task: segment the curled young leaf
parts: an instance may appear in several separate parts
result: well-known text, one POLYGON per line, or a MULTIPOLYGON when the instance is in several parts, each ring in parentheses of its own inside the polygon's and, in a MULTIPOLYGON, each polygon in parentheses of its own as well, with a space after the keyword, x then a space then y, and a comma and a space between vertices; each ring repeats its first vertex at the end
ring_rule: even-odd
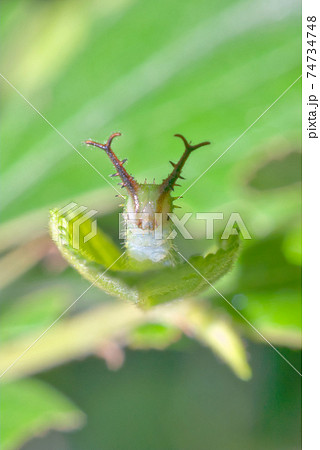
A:
POLYGON ((214 254, 210 254, 205 257, 195 256, 190 259, 191 266, 185 260, 172 267, 148 264, 147 270, 142 270, 140 264, 128 259, 102 231, 98 229, 96 235, 89 241, 84 244, 84 237, 91 228, 90 218, 81 225, 78 238, 79 248, 74 248, 74 229, 72 222, 60 216, 58 210, 51 211, 50 226, 51 235, 62 255, 86 279, 109 294, 147 307, 161 303, 193 295, 208 289, 207 279, 210 283, 215 282, 229 271, 237 258, 239 250, 239 241, 238 236, 232 235, 228 241, 214 254), (199 275, 192 266, 196 268, 203 276, 199 275))

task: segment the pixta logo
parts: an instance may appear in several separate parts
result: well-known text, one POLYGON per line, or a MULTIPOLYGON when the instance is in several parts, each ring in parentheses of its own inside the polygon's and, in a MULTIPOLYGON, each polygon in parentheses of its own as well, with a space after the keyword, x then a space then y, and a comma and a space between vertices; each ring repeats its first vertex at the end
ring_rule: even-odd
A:
POLYGON ((81 206, 74 202, 72 202, 67 205, 58 211, 59 217, 65 220, 72 228, 72 248, 79 250, 81 242, 84 243, 88 242, 91 239, 97 234, 97 220, 90 220, 99 212, 95 210, 90 210, 85 206, 81 206), (90 224, 90 228, 88 231, 86 227, 80 227, 88 221, 89 221, 86 225, 90 224))
POLYGON ((241 234, 243 239, 251 239, 251 236, 239 212, 233 212, 227 217, 221 212, 206 212, 194 214, 190 212, 185 213, 180 219, 173 213, 168 213, 165 215, 162 213, 137 213, 119 213, 119 239, 127 239, 132 235, 146 238, 151 234, 153 239, 161 241, 166 240, 171 240, 175 239, 179 232, 184 239, 191 240, 195 238, 187 227, 187 223, 192 216, 197 220, 202 222, 205 229, 205 238, 211 240, 214 238, 214 223, 219 220, 224 221, 223 226, 223 232, 219 239, 224 240, 229 239, 230 235, 234 235, 241 234))

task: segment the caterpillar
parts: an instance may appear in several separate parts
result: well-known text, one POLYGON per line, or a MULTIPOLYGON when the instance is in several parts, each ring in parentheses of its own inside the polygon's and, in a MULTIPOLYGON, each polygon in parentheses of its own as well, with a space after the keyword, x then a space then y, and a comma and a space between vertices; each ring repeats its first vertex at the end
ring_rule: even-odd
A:
POLYGON ((84 141, 86 145, 97 147, 105 151, 117 172, 109 176, 113 177, 118 176, 121 180, 120 186, 126 190, 127 195, 123 196, 125 200, 123 205, 123 219, 126 225, 125 246, 130 257, 141 262, 161 263, 165 265, 174 265, 174 258, 172 254, 173 240, 168 238, 172 230, 172 222, 168 217, 175 207, 173 202, 178 198, 171 195, 177 185, 178 179, 184 179, 181 173, 184 166, 191 153, 198 148, 211 144, 207 141, 194 145, 187 141, 185 137, 180 134, 173 135, 183 141, 185 148, 181 157, 177 163, 170 161, 173 168, 172 172, 159 184, 155 184, 155 179, 151 185, 146 182, 142 184, 137 182, 134 177, 127 172, 124 166, 127 159, 119 160, 111 148, 112 140, 122 134, 118 132, 111 135, 105 145, 91 140, 84 141))

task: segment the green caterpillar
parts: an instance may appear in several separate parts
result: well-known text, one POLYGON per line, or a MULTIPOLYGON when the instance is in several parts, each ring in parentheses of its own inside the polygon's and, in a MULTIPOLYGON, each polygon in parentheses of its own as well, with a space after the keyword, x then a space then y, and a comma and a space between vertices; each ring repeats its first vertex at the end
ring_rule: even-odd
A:
POLYGON ((114 133, 109 138, 107 142, 103 144, 90 140, 85 141, 86 144, 98 147, 104 150, 110 159, 116 170, 116 173, 110 176, 119 176, 121 180, 120 186, 125 188, 127 192, 124 203, 123 218, 126 224, 127 231, 126 234, 125 245, 129 256, 139 261, 158 263, 162 263, 168 265, 174 265, 174 259, 171 251, 173 245, 172 240, 168 238, 172 230, 172 223, 169 219, 169 214, 173 212, 174 206, 173 202, 177 197, 172 197, 171 194, 177 184, 178 179, 184 179, 181 175, 183 167, 191 153, 198 148, 210 144, 208 141, 195 145, 191 145, 182 135, 178 134, 175 135, 183 140, 185 147, 184 152, 180 159, 177 163, 170 162, 173 167, 172 172, 159 184, 138 183, 125 169, 124 165, 127 159, 120 161, 111 148, 111 144, 114 138, 121 135, 121 133, 114 133))

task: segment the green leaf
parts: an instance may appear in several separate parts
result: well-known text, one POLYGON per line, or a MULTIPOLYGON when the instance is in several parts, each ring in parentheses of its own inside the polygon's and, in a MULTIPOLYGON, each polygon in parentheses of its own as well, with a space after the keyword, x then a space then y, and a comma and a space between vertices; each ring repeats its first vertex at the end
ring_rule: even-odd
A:
POLYGON ((31 332, 41 331, 48 326, 66 309, 70 295, 64 289, 50 288, 44 289, 19 299, 13 303, 9 303, 2 309, 0 317, 0 338, 1 342, 15 338, 21 335, 25 335, 31 332))
MULTIPOLYGON (((225 285, 224 293, 233 306, 247 318, 251 324, 257 328, 269 341, 276 345, 283 345, 295 348, 301 348, 301 315, 302 311, 301 298, 301 266, 301 231, 299 227, 295 229, 285 229, 285 234, 275 233, 268 236, 262 241, 251 240, 241 253, 235 273, 235 279, 231 286, 225 285)), ((219 304, 243 324, 243 320, 222 298, 219 304)), ((253 339, 259 338, 258 334, 245 324, 245 329, 253 339)))
POLYGON ((131 348, 136 349, 147 349, 151 348, 160 350, 164 349, 174 342, 180 339, 181 333, 177 328, 170 325, 159 323, 146 323, 137 327, 129 334, 128 339, 128 344, 131 348))
POLYGON ((95 235, 85 242, 85 238, 93 229, 93 221, 88 219, 81 223, 82 219, 86 219, 85 212, 73 216, 71 210, 63 214, 57 209, 50 211, 50 231, 53 239, 57 244, 65 257, 70 257, 72 252, 80 258, 95 262, 100 265, 107 267, 115 262, 121 255, 120 251, 110 238, 105 235, 99 228, 95 235))
POLYGON ((116 269, 121 270, 125 267, 119 260, 121 257, 121 252, 107 236, 98 228, 96 235, 86 243, 84 243, 84 237, 91 228, 91 222, 89 219, 81 225, 79 230, 79 249, 73 248, 73 223, 79 216, 71 220, 66 217, 60 215, 59 210, 55 209, 50 212, 50 221, 49 225, 51 235, 62 255, 81 275, 96 286, 102 289, 109 294, 115 296, 134 302, 138 302, 138 294, 121 280, 117 275, 116 269))
MULTIPOLYGON (((277 291, 257 291, 251 292, 246 295, 242 294, 235 295, 232 299, 232 303, 249 321, 253 326, 257 328, 262 335, 275 345, 282 345, 294 348, 301 348, 302 341, 301 320, 301 293, 291 289, 281 289, 277 291)), ((246 326, 246 332, 255 340, 260 338, 258 334, 249 327, 246 326)), ((233 316, 241 322, 243 320, 235 315, 233 316)))
POLYGON ((245 348, 241 339, 236 331, 225 317, 216 314, 213 309, 196 303, 190 303, 186 316, 186 324, 190 329, 192 335, 199 341, 206 345, 226 363, 235 373, 238 377, 244 380, 250 379, 251 375, 251 369, 248 363, 245 348))
POLYGON ((215 254, 210 254, 205 257, 199 256, 192 257, 189 264, 185 261, 172 268, 165 267, 158 269, 156 264, 154 270, 141 272, 141 268, 137 264, 137 271, 134 270, 134 265, 126 260, 108 237, 98 230, 96 236, 84 245, 83 238, 91 228, 90 219, 81 225, 79 236, 80 249, 73 248, 74 219, 69 221, 67 217, 60 216, 59 210, 52 210, 50 221, 50 232, 60 251, 70 264, 79 271, 81 275, 109 294, 146 306, 149 306, 192 295, 208 289, 209 286, 205 279, 212 283, 219 279, 230 270, 239 253, 239 240, 238 235, 232 235, 228 241, 224 241, 224 248, 220 248, 215 254), (203 275, 203 279, 192 267, 193 266, 203 275))
POLYGON ((16 336, 3 344, 0 349, 0 373, 6 372, 0 381, 10 380, 34 374, 76 358, 83 358, 95 352, 105 343, 119 335, 120 329, 124 333, 141 324, 146 318, 143 311, 131 304, 120 302, 109 302, 69 317, 64 316, 48 330, 44 327, 40 330, 31 330, 27 333, 16 336), (14 364, 17 359, 18 363, 14 364))
MULTIPOLYGON (((286 89, 301 72, 300 41, 297 31, 301 26, 299 4, 292 2, 288 5, 278 1, 265 15, 265 2, 253 0, 244 3, 203 0, 186 0, 181 8, 181 0, 163 0, 156 9, 146 0, 135 2, 126 0, 105 2, 97 8, 95 3, 73 0, 62 5, 42 2, 41 9, 34 3, 9 2, 3 14, 3 40, 5 48, 2 72, 76 148, 106 177, 112 171, 104 155, 81 147, 81 142, 87 138, 105 139, 109 131, 123 130, 126 134, 117 146, 121 157, 129 157, 130 169, 140 182, 146 177, 161 180, 168 170, 168 160, 179 153, 179 145, 170 137, 180 131, 195 141, 205 139, 212 140, 215 145, 197 157, 197 163, 186 166, 186 183, 191 183, 286 89), (21 61, 18 72, 12 63, 12 53, 21 61), (23 28, 23 39, 16 38, 23 28), (105 71, 106 61, 113 63, 105 71), (176 12, 168 18, 168 10, 176 12), (226 17, 229 28, 225 33, 226 17), (234 49, 230 59, 230 45, 234 49), (179 22, 173 19, 179 14, 179 22)), ((4 189, 7 193, 2 203, 7 202, 2 220, 17 218, 37 210, 45 220, 48 208, 71 198, 79 201, 79 195, 91 192, 101 205, 101 213, 113 200, 114 192, 85 161, 26 104, 11 87, 3 82, 6 104, 2 116, 2 138, 6 145, 2 163, 4 189), (34 173, 29 176, 29 167, 34 173)), ((257 123, 188 193, 183 202, 200 209, 244 200, 254 207, 259 199, 247 197, 239 185, 239 177, 230 175, 238 172, 242 163, 246 168, 252 156, 264 153, 274 146, 278 136, 286 143, 300 138, 300 86, 298 82, 275 107, 257 123), (227 189, 216 188, 227 184, 227 189)), ((277 223, 291 212, 282 207, 281 215, 274 215, 272 220, 277 223)), ((26 216, 24 223, 29 227, 35 227, 32 216, 26 216)), ((287 150, 281 145, 276 147, 279 153, 287 150)))
POLYGON ((50 429, 54 429, 67 431, 80 427, 84 422, 84 414, 64 396, 48 385, 38 380, 32 379, 26 379, 3 385, 2 384, 1 401, 1 412, 2 420, 1 441, 3 450, 12 450, 18 448, 24 443, 31 438, 42 434, 50 429))
POLYGON ((224 275, 231 269, 239 254, 239 239, 238 235, 231 235, 225 248, 221 248, 214 254, 209 254, 205 257, 201 256, 194 256, 190 258, 190 265, 186 262, 181 263, 173 268, 167 268, 147 274, 140 278, 136 285, 139 291, 147 303, 152 305, 155 304, 197 294, 210 288, 208 283, 214 283, 224 275), (194 269, 195 267, 201 275, 199 275, 194 269))
POLYGON ((249 171, 247 183, 249 187, 259 191, 266 191, 276 189, 280 189, 301 182, 301 173, 302 169, 301 166, 302 162, 301 153, 297 151, 291 150, 287 154, 283 154, 276 152, 258 163, 254 170, 249 171))
POLYGON ((241 379, 246 379, 250 376, 250 372, 244 347, 242 342, 236 331, 224 316, 217 314, 213 308, 198 299, 191 299, 180 302, 171 302, 146 311, 124 302, 115 302, 103 304, 70 317, 61 319, 39 340, 39 336, 44 330, 35 330, 15 337, 4 343, 0 350, 0 373, 6 372, 1 381, 6 381, 23 377, 37 373, 73 359, 83 358, 91 354, 104 355, 104 350, 110 342, 120 347, 127 346, 135 348, 152 348, 163 349, 172 343, 178 340, 182 333, 194 339, 207 346, 227 364, 241 379), (22 356, 30 345, 27 354, 22 356), (18 359, 17 365, 11 364, 18 359))

